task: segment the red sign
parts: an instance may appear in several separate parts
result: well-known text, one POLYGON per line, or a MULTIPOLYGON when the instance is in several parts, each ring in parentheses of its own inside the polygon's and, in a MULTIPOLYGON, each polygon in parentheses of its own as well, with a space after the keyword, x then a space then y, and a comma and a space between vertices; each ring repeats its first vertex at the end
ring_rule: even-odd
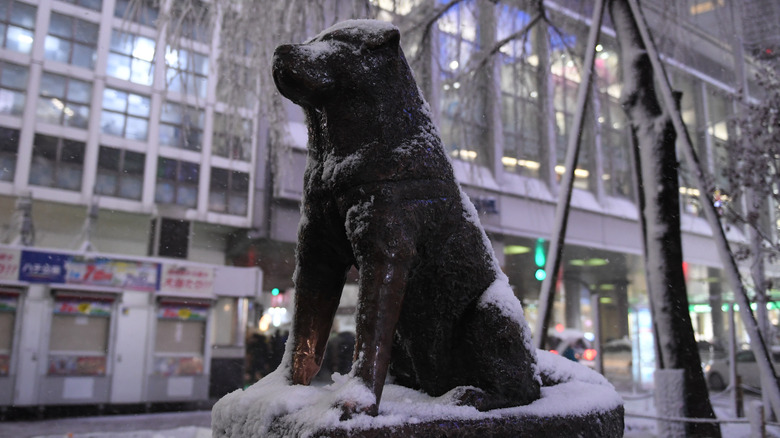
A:
POLYGON ((160 286, 160 291, 171 292, 195 296, 212 296, 214 283, 214 268, 172 265, 164 264, 162 267, 160 286))
POLYGON ((19 279, 20 256, 20 251, 13 249, 0 249, 0 280, 6 280, 15 281, 19 279))

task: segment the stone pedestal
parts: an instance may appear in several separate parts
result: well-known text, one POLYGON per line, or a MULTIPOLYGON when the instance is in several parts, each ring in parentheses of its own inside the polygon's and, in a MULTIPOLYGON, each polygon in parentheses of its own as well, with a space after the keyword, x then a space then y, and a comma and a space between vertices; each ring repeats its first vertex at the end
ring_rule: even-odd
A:
POLYGON ((396 385, 386 384, 378 417, 359 415, 347 421, 339 421, 340 412, 335 406, 336 402, 355 391, 354 382, 345 376, 334 375, 334 384, 318 387, 289 386, 285 382, 281 369, 244 391, 240 390, 227 395, 216 404, 212 412, 213 438, 286 437, 358 437, 362 438, 395 437, 538 437, 542 436, 623 437, 623 401, 603 376, 583 366, 545 351, 538 351, 538 362, 542 379, 542 397, 529 405, 481 412, 469 407, 455 405, 451 394, 434 397, 396 385))

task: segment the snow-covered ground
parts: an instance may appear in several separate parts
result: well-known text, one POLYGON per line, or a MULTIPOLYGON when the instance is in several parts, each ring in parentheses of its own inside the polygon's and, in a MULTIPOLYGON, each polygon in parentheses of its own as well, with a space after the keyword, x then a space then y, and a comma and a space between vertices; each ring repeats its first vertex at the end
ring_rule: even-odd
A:
POLYGON ((187 411, 185 412, 144 414, 134 415, 110 415, 87 417, 77 417, 53 419, 34 421, 12 421, 0 423, 0 438, 151 438, 211 438, 211 411, 187 411))
MULTIPOLYGON (((211 413, 207 411, 193 411, 189 412, 86 417, 17 422, 5 422, 0 425, 0 438, 185 438, 211 438, 211 413)), ((621 394, 625 402, 626 410, 626 438, 642 438, 657 437, 655 420, 632 417, 630 414, 651 415, 655 412, 652 397, 623 390, 621 394)), ((725 394, 713 396, 712 401, 719 418, 734 418, 729 397, 725 394)), ((750 437, 750 426, 744 424, 724 424, 721 428, 724 437, 735 438, 750 437)), ((767 437, 780 437, 780 427, 767 427, 767 437)), ((744 407, 750 410, 750 402, 757 398, 748 396, 744 407)))

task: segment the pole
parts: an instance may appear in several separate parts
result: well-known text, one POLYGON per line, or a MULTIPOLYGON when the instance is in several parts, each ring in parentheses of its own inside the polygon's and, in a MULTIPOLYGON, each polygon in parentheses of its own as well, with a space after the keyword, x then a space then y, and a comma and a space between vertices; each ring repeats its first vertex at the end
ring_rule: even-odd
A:
POLYGON ((574 178, 574 171, 577 163, 584 122, 585 110, 591 89, 592 74, 595 57, 595 50, 602 21, 605 0, 596 0, 586 47, 585 60, 578 90, 577 109, 574 116, 572 128, 569 135, 565 160, 565 171, 560 185, 564 192, 559 195, 556 207, 555 221, 548 253, 549 255, 545 269, 546 275, 542 283, 539 300, 539 310, 534 332, 534 339, 536 348, 544 348, 554 297, 554 288, 560 267, 574 178))
MULTIPOLYGON (((740 277, 739 271, 714 206, 708 199, 704 198, 701 203, 705 216, 711 227, 714 240, 724 266, 726 276, 738 302, 743 322, 748 333, 760 372, 767 380, 774 383, 766 387, 774 412, 780 412, 780 387, 777 383, 777 378, 770 360, 770 355, 753 314, 749 307, 750 303, 740 277)), ((643 16, 636 0, 627 0, 636 21, 654 70, 665 109, 669 112, 678 137, 682 142, 682 151, 685 159, 693 171, 694 180, 701 195, 706 196, 712 192, 705 180, 701 166, 679 111, 676 110, 676 102, 674 98, 658 53, 653 42, 643 16)))
POLYGON ((590 301, 592 316, 594 327, 594 346, 597 352, 595 364, 595 371, 603 375, 604 374, 603 363, 603 346, 601 330, 600 298, 599 293, 591 291, 590 296, 590 301))
POLYGON ((736 330, 734 304, 730 302, 728 311, 729 319, 729 376, 730 386, 732 387, 731 396, 734 407, 735 416, 739 418, 744 416, 744 410, 741 384, 740 379, 737 373, 736 356, 736 330))

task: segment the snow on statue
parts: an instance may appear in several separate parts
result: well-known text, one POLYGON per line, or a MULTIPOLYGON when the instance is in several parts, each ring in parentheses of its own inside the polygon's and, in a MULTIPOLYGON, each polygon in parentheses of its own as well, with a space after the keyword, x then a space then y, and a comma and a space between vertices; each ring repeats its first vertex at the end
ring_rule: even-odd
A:
MULTIPOLYGON (((542 379, 522 309, 498 263, 473 206, 456 181, 430 113, 400 47, 398 29, 387 22, 356 20, 339 23, 303 44, 278 46, 274 57, 273 76, 280 93, 305 109, 309 130, 309 146, 294 276, 296 295, 292 332, 282 365, 248 391, 265 392, 262 406, 254 415, 268 419, 288 414, 304 416, 293 421, 297 424, 328 421, 343 423, 390 413, 395 407, 381 402, 387 376, 391 378, 393 391, 404 395, 409 404, 425 396, 437 403, 474 412, 525 405, 540 399, 542 379), (334 375, 335 384, 325 390, 307 386, 319 370, 347 273, 353 265, 360 271, 354 366, 347 376, 334 375), (325 409, 315 414, 302 408, 318 404, 325 409)), ((240 436, 253 427, 230 424, 231 409, 251 402, 233 393, 215 407, 214 436, 240 436)), ((255 426, 269 432, 268 425, 255 426)))

